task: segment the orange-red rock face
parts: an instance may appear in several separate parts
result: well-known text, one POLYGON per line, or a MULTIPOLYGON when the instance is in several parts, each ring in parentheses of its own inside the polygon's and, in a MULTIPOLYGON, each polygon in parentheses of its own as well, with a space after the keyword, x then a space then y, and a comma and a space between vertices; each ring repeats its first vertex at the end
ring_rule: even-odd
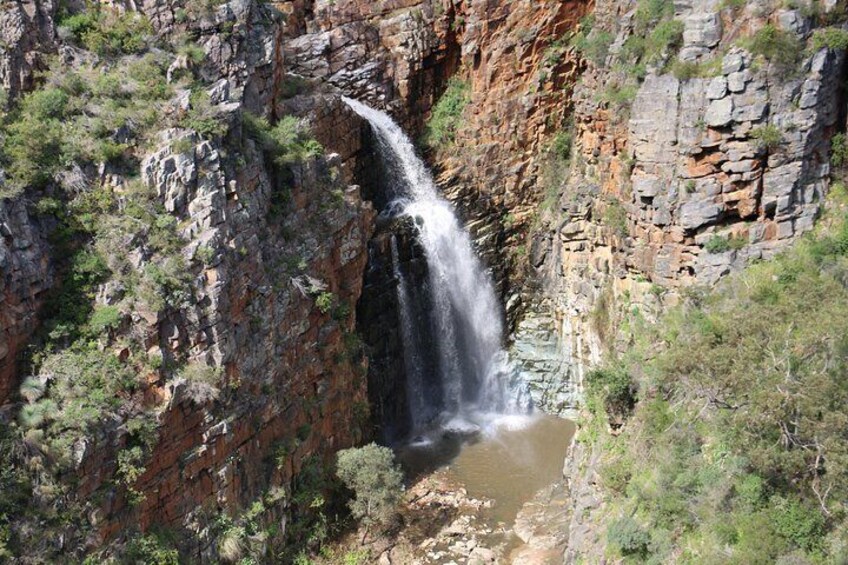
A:
POLYGON ((461 53, 459 74, 469 80, 471 87, 471 102, 457 136, 456 146, 435 159, 440 170, 439 183, 464 214, 488 264, 494 268, 505 302, 517 306, 527 260, 525 253, 530 229, 545 194, 540 178, 544 149, 557 132, 567 129, 566 118, 571 107, 570 93, 579 75, 578 60, 567 46, 570 35, 590 7, 587 1, 571 0, 564 2, 476 2, 460 4, 452 24, 461 53))
MULTIPOLYGON (((150 329, 153 341, 168 355, 191 354, 192 359, 216 359, 226 373, 218 401, 195 402, 183 384, 154 380, 148 396, 161 402, 157 443, 133 489, 144 496, 132 506, 123 488, 102 502, 95 524, 102 541, 113 539, 134 523, 144 530, 156 524, 176 531, 193 530, 218 511, 235 515, 277 485, 291 492, 292 480, 308 458, 330 461, 337 450, 360 443, 368 434, 366 384, 367 361, 350 341, 357 325, 353 308, 360 296, 374 214, 370 206, 361 200, 358 187, 345 184, 355 164, 359 135, 323 139, 328 150, 337 149, 343 154, 295 166, 289 204, 281 217, 269 216, 276 181, 258 152, 247 150, 248 163, 223 184, 231 187, 226 199, 213 209, 208 203, 218 188, 194 187, 194 198, 185 205, 185 234, 195 234, 212 247, 238 250, 200 274, 196 308, 177 320, 165 320, 150 329), (323 313, 316 305, 316 295, 301 291, 295 283, 306 273, 333 297, 333 309, 323 313), (210 214, 220 218, 204 229, 210 214)), ((114 471, 115 448, 103 444, 91 446, 78 472, 82 498, 104 487, 114 471)), ((321 137, 341 126, 355 133, 362 124, 334 101, 315 115, 316 133, 321 137)), ((200 175, 228 175, 218 169, 211 152, 195 163, 200 175)), ((168 166, 170 154, 168 148, 148 160, 146 171, 168 166)), ((199 558, 203 541, 185 547, 199 558)))

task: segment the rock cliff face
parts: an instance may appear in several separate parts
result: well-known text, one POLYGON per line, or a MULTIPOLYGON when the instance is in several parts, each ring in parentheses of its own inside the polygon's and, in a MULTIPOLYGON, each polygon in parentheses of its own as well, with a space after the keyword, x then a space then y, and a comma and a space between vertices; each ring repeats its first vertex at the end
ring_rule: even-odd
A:
POLYGON ((10 397, 17 383, 16 366, 18 354, 25 345, 28 338, 36 328, 38 322, 36 314, 41 304, 44 292, 52 286, 52 273, 45 235, 47 231, 44 226, 39 225, 28 212, 25 201, 18 199, 0 201, 0 231, 2 235, 0 246, 0 322, 0 403, 10 397))
MULTIPOLYGON (((340 102, 343 94, 389 110, 415 135, 452 75, 468 82, 471 100, 451 148, 429 154, 443 192, 457 205, 496 280, 513 330, 513 355, 522 363, 537 405, 558 414, 577 406, 582 375, 617 338, 616 312, 633 306, 652 317, 688 286, 713 283, 731 271, 775 254, 812 228, 827 188, 829 139, 843 121, 844 52, 822 49, 807 55, 795 74, 756 58, 738 42, 770 22, 801 40, 808 38, 811 22, 800 10, 767 11, 765 2, 749 2, 739 13, 717 1, 676 3, 673 18, 684 26, 679 53, 663 53, 638 80, 614 63, 636 28, 633 1, 433 0, 318 0, 213 2, 197 13, 178 0, 107 3, 146 15, 157 38, 190 37, 204 52, 199 61, 178 54, 168 71, 169 78, 189 69, 201 77, 214 120, 227 125, 227 134, 209 136, 187 127, 165 127, 139 157, 140 181, 176 227, 188 282, 185 301, 156 308, 141 305, 123 310, 120 327, 99 346, 125 364, 157 358, 119 410, 73 447, 73 467, 62 476, 63 506, 79 508, 80 523, 37 533, 22 526, 15 536, 47 552, 84 554, 133 530, 163 526, 181 533, 182 551, 194 560, 215 560, 217 550, 209 524, 220 513, 236 516, 277 486, 292 491, 303 466, 370 437, 369 404, 377 421, 404 433, 403 372, 391 259, 391 237, 395 234, 404 268, 422 278, 420 253, 398 225, 376 220, 387 199, 367 126, 340 102), (274 120, 294 114, 308 123, 326 154, 279 167, 244 124, 247 111, 274 120), (133 481, 117 482, 118 455, 132 443, 127 421, 142 411, 155 414, 155 440, 133 481), (589 57, 571 45, 589 11, 611 40, 602 57, 589 57), (220 386, 200 396, 190 380, 177 377, 176 366, 203 366, 221 374, 220 386), (554 147, 562 133, 575 138, 570 165, 558 162, 554 147), (368 345, 364 356, 356 332, 368 345)), ((47 296, 64 285, 50 239, 59 221, 35 210, 40 200, 63 183, 0 200, 0 402, 19 402, 20 355, 39 326, 39 310, 47 296)), ((12 100, 36 86, 35 76, 54 52, 71 67, 84 57, 56 31, 57 5, 24 1, 4 6, 0 18, 0 82, 12 100)), ((146 227, 124 241, 126 256, 108 266, 115 272, 141 273, 153 263, 146 227)), ((127 175, 104 166, 85 180, 124 199, 132 186, 127 175)), ((125 288, 109 280, 95 291, 97 306, 121 306, 125 288)), ((167 112, 186 113, 195 102, 187 88, 179 92, 167 112)), ((264 519, 285 527, 290 502, 279 502, 264 519)))
MULTIPOLYGON (((576 154, 554 213, 545 217, 548 228, 533 235, 531 256, 546 259, 533 267, 545 286, 539 308, 519 326, 517 336, 532 335, 531 343, 546 343, 559 351, 560 370, 530 373, 538 399, 554 411, 574 401, 566 382, 579 383, 585 368, 597 362, 604 347, 614 346, 616 310, 636 307, 649 318, 676 301, 680 290, 694 285, 713 285, 723 276, 756 260, 770 258, 813 227, 828 187, 830 138, 844 119, 842 80, 845 74, 845 53, 824 48, 803 56, 791 72, 740 47, 741 39, 771 23, 797 38, 800 46, 809 35, 812 21, 797 10, 771 10, 767 4, 749 3, 738 13, 715 2, 676 3, 673 19, 682 23, 682 46, 637 81, 617 61, 634 32, 635 2, 598 2, 594 14, 596 27, 610 33, 609 55, 588 65, 573 93, 576 154), (614 95, 630 91, 632 103, 614 95)), ((541 353, 534 362, 545 368, 556 366, 541 353)))
MULTIPOLYGON (((360 142, 366 138, 363 124, 337 97, 315 91, 281 95, 287 67, 282 56, 283 18, 276 10, 255 2, 227 3, 189 23, 174 15, 180 3, 137 6, 163 37, 191 30, 207 55, 199 72, 206 78, 214 119, 228 125, 227 135, 210 137, 182 128, 162 130, 140 163, 140 181, 178 228, 179 254, 188 266, 183 297, 158 306, 135 303, 101 347, 122 362, 138 366, 139 359, 158 359, 122 408, 73 445, 73 465, 58 479, 72 488, 58 501, 40 496, 38 504, 55 504, 78 513, 71 526, 51 527, 36 533, 23 524, 15 525, 14 538, 41 556, 80 555, 136 531, 157 527, 192 534, 180 537, 183 552, 193 560, 214 560, 217 550, 209 525, 217 513, 236 515, 277 486, 290 493, 303 464, 328 460, 336 450, 359 443, 370 434, 366 384, 367 362, 355 335, 355 306, 361 293, 374 214, 355 183, 369 162, 360 142), (283 168, 271 165, 270 157, 242 126, 247 111, 268 115, 296 114, 307 120, 326 153, 283 168), (121 457, 133 439, 126 422, 143 412, 155 418, 154 440, 134 479, 118 487, 121 457), (221 383, 206 387, 172 375, 173 365, 214 369, 221 383), (141 351, 121 344, 139 343, 141 351)), ((47 239, 57 224, 32 212, 43 193, 30 191, 0 204, 0 264, 1 268, 0 399, 17 398, 16 356, 38 324, 38 311, 46 293, 66 283, 51 270, 56 258, 47 239)), ((109 268, 116 273, 140 273, 155 267, 144 230, 123 241, 124 250, 109 257, 109 268)), ((20 42, 4 56, 8 92, 25 86, 36 57, 22 56, 32 45, 20 42)), ((128 291, 122 282, 110 279, 97 290, 96 307, 128 308, 122 300, 128 291)), ((94 181, 120 197, 131 186, 118 175, 103 175, 94 181)), ((262 520, 284 524, 289 502, 278 498, 262 520)), ((34 23, 47 38, 56 34, 51 19, 34 23)), ((187 90, 175 103, 188 104, 187 90)), ((191 64, 178 58, 172 68, 191 64)), ((54 375, 37 376, 50 384, 54 375)))

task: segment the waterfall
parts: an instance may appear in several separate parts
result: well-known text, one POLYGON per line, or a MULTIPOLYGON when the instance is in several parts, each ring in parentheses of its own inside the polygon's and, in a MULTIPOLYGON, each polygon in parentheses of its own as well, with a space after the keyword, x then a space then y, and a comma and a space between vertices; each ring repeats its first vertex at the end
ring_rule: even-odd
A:
MULTIPOLYGON (((432 331, 442 392, 440 411, 443 425, 466 426, 488 414, 522 414, 530 411, 525 396, 516 384, 514 373, 502 348, 503 326, 501 311, 491 280, 474 252, 471 239, 459 221, 450 203, 439 195, 432 176, 401 128, 386 114, 345 97, 344 102, 370 124, 377 140, 380 153, 388 171, 401 212, 412 219, 418 230, 418 239, 424 250, 427 263, 431 323, 418 327, 416 331, 432 331)), ((413 422, 417 426, 423 425, 428 413, 427 398, 420 402, 414 396, 424 390, 418 366, 415 356, 422 353, 415 343, 406 343, 417 338, 411 320, 406 285, 399 267, 395 264, 403 339, 408 392, 413 422)), ((393 261, 397 262, 397 243, 393 241, 393 261)))
POLYGON ((428 415, 427 405, 424 390, 424 380, 422 374, 423 366, 418 345, 419 340, 414 322, 414 316, 406 280, 401 270, 396 238, 393 234, 390 242, 392 258, 393 275, 398 284, 396 288, 406 379, 406 386, 407 400, 411 414, 413 429, 420 429, 427 423, 428 415))

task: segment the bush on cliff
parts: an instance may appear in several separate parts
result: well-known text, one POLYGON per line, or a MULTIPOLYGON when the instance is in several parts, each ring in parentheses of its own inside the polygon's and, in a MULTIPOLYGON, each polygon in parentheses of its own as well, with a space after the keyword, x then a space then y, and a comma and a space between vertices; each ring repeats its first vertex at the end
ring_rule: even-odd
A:
POLYGON ((748 49, 752 54, 761 56, 782 68, 787 68, 796 63, 803 53, 802 45, 795 35, 790 32, 781 29, 770 23, 762 27, 749 38, 742 42, 744 47, 748 49))
POLYGON ((444 149, 453 144, 458 129, 461 124, 462 115, 466 107, 470 102, 469 84, 457 77, 452 77, 449 81, 446 89, 437 103, 433 108, 425 129, 424 140, 429 147, 437 150, 444 149))
POLYGON ((261 149, 270 154, 277 165, 284 166, 299 163, 323 153, 323 148, 319 142, 315 140, 305 123, 295 116, 285 116, 272 127, 266 118, 246 112, 242 117, 246 135, 258 144, 261 149))

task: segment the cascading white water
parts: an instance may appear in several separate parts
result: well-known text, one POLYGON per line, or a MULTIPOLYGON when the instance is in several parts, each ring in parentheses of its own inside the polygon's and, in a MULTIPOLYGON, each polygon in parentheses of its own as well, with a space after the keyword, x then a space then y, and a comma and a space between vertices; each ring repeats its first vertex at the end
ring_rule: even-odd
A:
MULTIPOLYGON (((406 135, 388 115, 346 97, 345 102, 371 125, 380 147, 381 154, 395 174, 404 213, 413 219, 419 231, 419 240, 425 252, 428 270, 432 323, 433 341, 436 345, 442 392, 442 423, 474 421, 484 414, 525 414, 530 409, 525 396, 515 385, 514 376, 502 347, 503 327, 500 308, 490 278, 483 269, 473 250, 471 239, 460 223, 449 203, 439 195, 431 175, 406 135)), ((423 409, 410 399, 411 410, 421 412, 413 415, 413 421, 420 426, 423 409)), ((413 395, 425 389, 420 382, 410 384, 413 395)), ((422 379, 416 372, 407 370, 407 379, 422 379)), ((406 300, 406 289, 399 289, 399 300, 406 300)), ((408 327, 403 333, 412 334, 408 327)), ((395 277, 403 277, 398 270, 395 277)), ((410 315, 406 310, 401 317, 410 315)), ((410 323, 408 318, 400 324, 410 323)))

